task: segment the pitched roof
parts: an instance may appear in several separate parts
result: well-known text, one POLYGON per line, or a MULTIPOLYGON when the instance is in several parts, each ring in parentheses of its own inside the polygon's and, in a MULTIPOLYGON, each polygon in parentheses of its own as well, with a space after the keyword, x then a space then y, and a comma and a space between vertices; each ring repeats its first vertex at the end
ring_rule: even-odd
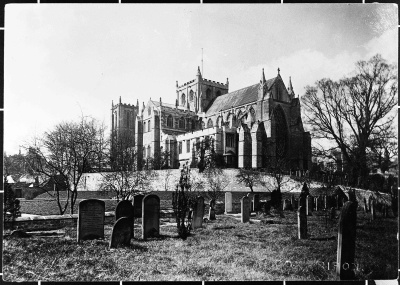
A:
MULTIPOLYGON (((247 104, 258 100, 258 91, 260 84, 258 83, 232 92, 217 97, 209 108, 206 113, 207 116, 214 114, 222 110, 226 110, 231 108, 247 104)), ((276 78, 273 78, 266 81, 267 89, 270 89, 274 82, 276 78)))

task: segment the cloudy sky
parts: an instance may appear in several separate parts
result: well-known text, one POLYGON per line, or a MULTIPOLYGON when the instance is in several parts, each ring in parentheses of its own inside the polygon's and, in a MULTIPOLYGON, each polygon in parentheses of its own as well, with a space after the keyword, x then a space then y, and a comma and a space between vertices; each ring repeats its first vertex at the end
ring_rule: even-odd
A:
POLYGON ((145 4, 95 5, 46 4, 34 5, 8 4, 5 13, 5 151, 9 154, 17 153, 20 145, 37 135, 49 130, 56 124, 62 121, 77 120, 82 114, 91 116, 109 125, 111 101, 117 102, 121 95, 123 103, 136 104, 137 98, 141 103, 151 98, 157 100, 161 97, 164 102, 175 103, 175 81, 181 84, 195 78, 197 67, 201 65, 203 47, 203 77, 223 83, 229 78, 230 92, 259 82, 264 67, 267 79, 276 76, 278 66, 286 84, 290 75, 296 94, 304 94, 304 87, 324 77, 338 79, 353 71, 355 62, 362 59, 366 60, 379 52, 390 62, 397 63, 398 38, 397 29, 397 7, 391 4, 281 5, 235 5, 231 4, 219 5, 198 4, 194 5, 145 4))

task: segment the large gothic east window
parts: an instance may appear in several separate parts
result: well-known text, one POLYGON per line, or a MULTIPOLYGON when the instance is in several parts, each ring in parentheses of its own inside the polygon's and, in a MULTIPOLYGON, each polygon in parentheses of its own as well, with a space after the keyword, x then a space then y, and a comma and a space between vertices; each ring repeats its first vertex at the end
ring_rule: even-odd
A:
POLYGON ((288 132, 287 125, 284 112, 282 108, 278 106, 274 111, 275 123, 276 146, 276 156, 282 158, 286 156, 288 147, 288 132))

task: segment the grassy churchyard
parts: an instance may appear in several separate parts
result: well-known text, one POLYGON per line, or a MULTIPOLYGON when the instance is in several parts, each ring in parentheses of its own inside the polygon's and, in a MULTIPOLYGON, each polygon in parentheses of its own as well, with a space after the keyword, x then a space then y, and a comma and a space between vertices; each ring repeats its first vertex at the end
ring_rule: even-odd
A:
MULTIPOLYGON (((250 222, 241 223, 240 214, 232 215, 217 215, 217 220, 203 222, 202 228, 194 230, 185 241, 178 237, 174 218, 161 218, 158 238, 141 239, 141 218, 135 219, 134 237, 129 246, 112 249, 108 248, 113 224, 105 224, 104 239, 88 240, 77 243, 77 227, 67 227, 57 230, 37 232, 27 232, 32 236, 24 238, 10 237, 10 231, 5 231, 3 253, 3 279, 9 281, 34 281, 38 280, 59 281, 142 280, 301 280, 339 280, 335 272, 335 264, 337 256, 338 216, 340 211, 336 209, 335 220, 328 219, 324 210, 312 212, 307 218, 308 239, 298 239, 297 211, 283 211, 283 217, 273 209, 270 215, 252 213, 250 222)), ((371 221, 371 213, 365 213, 359 205, 357 215, 355 261, 355 276, 357 280, 372 279, 395 279, 397 275, 397 219, 393 217, 385 218, 378 213, 376 219, 371 221)))

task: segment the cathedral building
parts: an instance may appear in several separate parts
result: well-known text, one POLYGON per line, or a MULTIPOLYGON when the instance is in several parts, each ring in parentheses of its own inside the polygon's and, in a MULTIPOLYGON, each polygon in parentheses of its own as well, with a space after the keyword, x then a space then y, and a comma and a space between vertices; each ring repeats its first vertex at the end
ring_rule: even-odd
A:
POLYGON ((199 68, 195 79, 180 85, 176 81, 176 104, 164 103, 161 98, 155 101, 151 99, 140 109, 138 101, 136 106, 120 103, 112 106, 112 128, 111 133, 114 138, 122 131, 127 132, 135 137, 130 146, 135 146, 137 151, 139 168, 146 166, 146 160, 156 157, 165 152, 169 154, 168 165, 174 169, 186 163, 196 165, 197 157, 195 148, 197 143, 207 137, 213 140, 215 152, 223 157, 227 167, 252 168, 264 168, 279 157, 283 157, 290 162, 289 169, 306 170, 311 169, 311 142, 310 133, 304 131, 301 116, 300 101, 295 96, 290 77, 287 89, 280 75, 279 68, 276 77, 266 80, 263 69, 260 81, 250 86, 229 93, 229 81, 222 83, 203 78, 199 68))

